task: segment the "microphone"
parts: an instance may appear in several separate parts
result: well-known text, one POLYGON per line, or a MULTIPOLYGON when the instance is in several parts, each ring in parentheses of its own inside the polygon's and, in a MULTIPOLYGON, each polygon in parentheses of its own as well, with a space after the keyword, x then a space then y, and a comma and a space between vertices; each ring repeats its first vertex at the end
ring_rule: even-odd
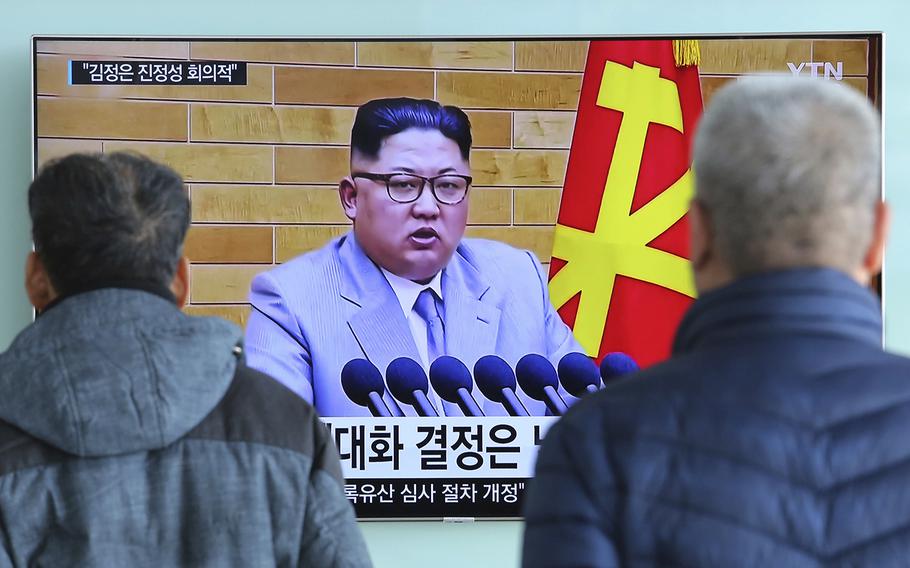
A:
POLYGON ((579 398, 586 394, 595 392, 600 388, 601 382, 600 374, 597 366, 587 355, 577 352, 572 352, 563 356, 558 365, 558 375, 561 383, 568 393, 573 396, 579 398))
POLYGON ((471 393, 473 382, 469 370, 462 362, 452 356, 440 356, 431 364, 429 374, 431 383, 438 395, 448 402, 457 403, 465 416, 485 416, 471 393))
POLYGON ((345 364, 341 373, 341 381, 343 389, 348 398, 360 406, 368 407, 374 417, 391 417, 392 414, 382 397, 385 391, 385 386, 380 372, 372 363, 364 359, 354 359, 345 364))
POLYGON ((413 406, 419 416, 428 416, 435 417, 439 415, 428 399, 427 394, 429 384, 422 366, 412 359, 405 357, 399 357, 391 362, 386 370, 386 379, 389 390, 394 397, 404 403, 413 406))
POLYGON ((562 416, 566 411, 568 407, 557 390, 559 384, 556 370, 548 359, 538 354, 527 354, 520 359, 516 366, 516 374, 519 385, 528 395, 537 400, 543 401, 554 415, 562 416))
POLYGON ((600 373, 605 385, 609 381, 618 379, 624 376, 638 371, 640 366, 628 355, 622 352, 613 352, 607 354, 600 363, 600 373))
POLYGON ((490 400, 501 403, 511 416, 529 416, 528 412, 515 393, 516 382, 515 375, 507 363, 499 357, 494 355, 488 355, 480 358, 475 364, 474 369, 475 379, 480 390, 490 400))

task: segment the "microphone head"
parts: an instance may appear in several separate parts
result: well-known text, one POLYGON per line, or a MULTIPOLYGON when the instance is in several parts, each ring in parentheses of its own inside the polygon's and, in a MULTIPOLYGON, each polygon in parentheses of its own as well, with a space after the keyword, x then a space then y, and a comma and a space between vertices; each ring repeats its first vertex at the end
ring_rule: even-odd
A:
POLYGON ((613 352, 607 354, 600 363, 600 374, 605 384, 610 380, 614 380, 638 371, 640 366, 628 355, 622 352, 613 352))
POLYGON ((518 383, 526 394, 537 400, 546 400, 545 387, 549 386, 557 389, 559 384, 556 370, 548 359, 538 354, 527 354, 520 359, 516 365, 515 371, 518 383))
POLYGON ((589 386, 600 387, 601 379, 597 365, 585 353, 573 352, 563 356, 558 365, 558 373, 559 379, 563 386, 572 396, 580 397, 586 394, 589 386))
POLYGON ((407 404, 415 404, 414 391, 418 390, 427 393, 429 385, 425 371, 419 363, 407 357, 399 357, 391 362, 386 370, 386 381, 390 392, 398 400, 407 404))
POLYGON ((457 393, 460 388, 465 388, 468 392, 472 390, 473 383, 470 372, 460 360, 450 356, 440 356, 431 364, 429 376, 431 382, 436 393, 446 401, 457 403, 459 399, 457 393))
POLYGON ((370 392, 376 392, 382 395, 385 389, 381 373, 371 362, 365 359, 354 359, 345 364, 341 373, 341 381, 343 389, 348 398, 360 406, 368 406, 370 392))
POLYGON ((504 403, 502 392, 504 388, 515 389, 516 385, 515 375, 508 363, 496 355, 488 355, 482 357, 475 363, 474 374, 477 385, 486 398, 495 402, 504 403))

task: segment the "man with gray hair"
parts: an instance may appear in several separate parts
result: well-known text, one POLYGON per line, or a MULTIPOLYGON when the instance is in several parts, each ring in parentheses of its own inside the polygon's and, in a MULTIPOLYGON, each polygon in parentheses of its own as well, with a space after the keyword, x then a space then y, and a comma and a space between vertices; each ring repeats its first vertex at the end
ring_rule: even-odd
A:
POLYGON ((525 504, 524 566, 906 566, 910 544, 910 360, 883 352, 880 303, 867 285, 881 267, 889 211, 881 200, 880 122, 877 113, 863 97, 844 86, 819 80, 756 76, 722 89, 709 104, 696 136, 694 159, 696 193, 690 213, 691 263, 699 296, 678 328, 672 359, 582 401, 548 432, 539 456, 536 475, 525 504))

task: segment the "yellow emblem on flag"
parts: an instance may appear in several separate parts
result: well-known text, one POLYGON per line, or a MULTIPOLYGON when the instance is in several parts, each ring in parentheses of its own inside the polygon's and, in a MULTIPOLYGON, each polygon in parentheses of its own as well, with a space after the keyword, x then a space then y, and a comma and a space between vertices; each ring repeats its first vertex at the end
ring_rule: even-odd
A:
POLYGON ((687 259, 646 246, 686 214, 693 194, 693 181, 691 169, 640 209, 630 214, 649 124, 655 122, 683 132, 683 123, 677 84, 659 76, 660 69, 635 62, 632 68, 608 60, 605 66, 596 105, 620 111, 623 115, 594 231, 589 232, 562 225, 555 227, 553 256, 565 260, 566 264, 550 280, 549 289, 553 306, 562 306, 581 291, 581 295, 573 333, 588 355, 597 356, 602 340, 616 275, 622 275, 658 285, 695 298, 695 290, 687 259))

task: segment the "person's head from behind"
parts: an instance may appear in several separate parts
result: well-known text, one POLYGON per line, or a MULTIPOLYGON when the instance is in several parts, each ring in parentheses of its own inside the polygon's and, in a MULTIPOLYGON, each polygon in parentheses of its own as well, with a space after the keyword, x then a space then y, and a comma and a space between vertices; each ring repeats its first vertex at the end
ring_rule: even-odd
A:
POLYGON ((138 155, 122 153, 100 155, 74 154, 50 162, 42 167, 29 189, 28 200, 35 251, 29 255, 26 268, 26 288, 31 302, 40 313, 55 298, 110 286, 135 284, 170 289, 180 305, 184 303, 188 292, 187 263, 182 254, 183 244, 190 222, 189 204, 182 178, 171 169, 138 155))
POLYGON ((352 128, 350 174, 339 183, 339 191, 345 214, 353 221, 356 240, 372 260, 391 273, 415 281, 428 281, 446 266, 464 234, 468 212, 470 177, 469 157, 472 140, 470 123, 465 113, 456 107, 439 105, 436 101, 404 98, 370 100, 359 108, 352 128))
POLYGON ((693 160, 696 183, 695 198, 690 214, 692 262, 697 288, 703 292, 748 274, 802 267, 826 267, 840 270, 865 283, 880 270, 889 214, 880 196, 881 167, 880 124, 878 114, 866 99, 848 87, 830 81, 767 76, 746 78, 720 90, 708 106, 697 131, 693 160))

